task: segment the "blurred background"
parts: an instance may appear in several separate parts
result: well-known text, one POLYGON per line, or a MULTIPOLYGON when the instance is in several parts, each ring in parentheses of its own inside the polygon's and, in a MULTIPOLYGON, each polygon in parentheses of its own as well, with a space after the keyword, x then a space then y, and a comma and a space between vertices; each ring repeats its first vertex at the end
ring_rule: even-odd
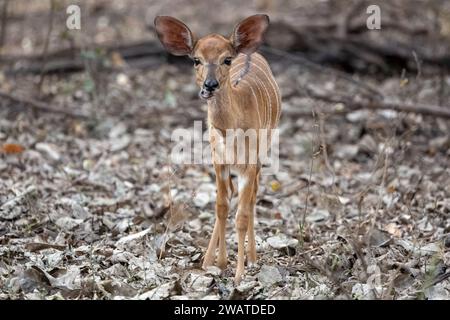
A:
POLYGON ((450 0, 416 1, 299 0, 205 1, 98 0, 84 1, 48 0, 0 0, 0 298, 27 299, 62 298, 240 299, 269 298, 316 299, 328 298, 449 299, 450 195, 449 149, 450 109, 450 0), (272 23, 260 52, 267 58, 284 97, 280 125, 280 173, 262 178, 256 224, 259 264, 249 271, 241 287, 234 288, 231 281, 236 257, 233 204, 227 229, 230 266, 224 273, 199 271, 201 261, 214 220, 215 180, 212 167, 205 165, 177 165, 170 163, 171 135, 176 128, 192 128, 195 120, 203 121, 205 131, 206 105, 199 99, 189 58, 169 56, 158 41, 152 24, 156 15, 172 15, 185 22, 197 38, 213 32, 229 35, 237 22, 254 13, 268 13, 272 23), (80 30, 71 30, 66 26, 68 5, 80 6, 80 30), (369 5, 380 7, 381 29, 372 30, 367 27, 369 5))

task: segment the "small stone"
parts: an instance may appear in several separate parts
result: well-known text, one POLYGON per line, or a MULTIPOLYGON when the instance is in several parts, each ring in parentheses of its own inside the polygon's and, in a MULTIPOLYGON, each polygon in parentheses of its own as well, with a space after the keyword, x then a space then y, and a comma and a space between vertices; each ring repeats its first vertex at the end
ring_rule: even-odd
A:
POLYGON ((354 145, 348 144, 350 145, 343 145, 336 149, 335 151, 335 155, 337 158, 344 159, 351 159, 356 156, 359 150, 359 149, 358 145, 354 145))
POLYGON ((213 218, 214 215, 212 213, 205 211, 201 211, 199 215, 199 219, 205 221, 203 220, 208 220, 212 218, 213 218))
POLYGON ((219 267, 213 266, 209 266, 208 268, 207 266, 206 274, 209 274, 213 276, 221 276, 219 275, 223 272, 222 271, 219 267))
POLYGON ((322 221, 326 220, 329 218, 330 214, 328 210, 318 209, 315 210, 306 216, 306 221, 310 223, 322 221))
POLYGON ((346 115, 346 119, 351 122, 358 122, 364 120, 362 119, 367 119, 368 115, 369 117, 369 112, 366 110, 356 110, 358 111, 351 112, 346 115))
POLYGON ((373 137, 371 135, 365 134, 361 139, 358 144, 359 148, 363 151, 369 153, 375 153, 377 150, 377 144, 373 137))
POLYGON ((197 219, 190 220, 188 223, 188 225, 191 231, 200 231, 202 226, 201 220, 197 218, 197 219))
POLYGON ((267 238, 267 243, 273 248, 277 249, 281 249, 289 247, 294 248, 298 245, 298 241, 297 239, 289 238, 284 234, 280 234, 272 237, 267 238))
POLYGON ((111 128, 111 130, 108 135, 110 139, 113 139, 118 138, 127 132, 127 127, 124 123, 120 122, 111 128))
POLYGON ((138 299, 143 300, 148 300, 146 299, 153 300, 159 300, 164 299, 169 297, 174 290, 175 286, 175 281, 173 281, 161 285, 153 289, 138 296, 137 297, 138 299))
POLYGON ((450 235, 447 235, 445 239, 444 238, 444 243, 445 247, 450 248, 450 235))
POLYGON ((431 255, 440 251, 439 245, 435 243, 430 243, 420 248, 421 253, 427 255, 425 254, 431 255))
POLYGON ((430 223, 426 217, 422 219, 418 222, 418 227, 420 231, 425 232, 429 232, 433 231, 433 227, 431 223, 430 223))
POLYGON ((197 193, 194 199, 194 203, 197 207, 202 208, 206 206, 209 203, 210 199, 209 194, 204 192, 199 192, 201 193, 197 193))
POLYGON ((205 183, 200 185, 193 199, 194 204, 198 207, 200 208, 204 208, 207 204, 213 201, 215 196, 215 186, 209 183, 205 183))
POLYGON ((66 230, 71 230, 78 226, 79 225, 85 220, 81 219, 74 219, 70 217, 61 217, 56 220, 55 224, 59 227, 66 230))
POLYGON ((111 152, 114 152, 122 150, 128 147, 128 146, 131 142, 131 139, 129 135, 123 135, 122 137, 116 138, 110 140, 110 148, 111 152))
POLYGON ((190 277, 191 279, 189 286, 191 288, 195 291, 199 291, 204 292, 210 287, 214 280, 212 277, 204 275, 200 275, 192 273, 190 277))
POLYGON ((356 283, 352 288, 352 297, 357 300, 371 300, 375 299, 375 296, 372 289, 373 289, 371 285, 360 283, 356 283))
POLYGON ((439 283, 436 285, 431 287, 424 290, 425 297, 429 300, 449 300, 450 296, 443 283, 439 283))
POLYGON ((129 77, 125 74, 121 73, 117 75, 116 79, 116 83, 121 86, 126 87, 130 87, 130 82, 129 77))
POLYGON ((89 171, 93 168, 95 164, 93 160, 89 159, 84 159, 82 165, 83 165, 83 169, 87 171, 89 171))
POLYGON ((258 273, 257 277, 260 283, 264 286, 268 287, 273 285, 282 281, 282 277, 279 271, 276 267, 272 266, 264 265, 261 268, 260 272, 258 273))
POLYGON ((243 293, 247 292, 251 290, 258 285, 257 281, 245 281, 241 283, 235 288, 242 293, 243 293))
POLYGON ((55 161, 59 161, 61 158, 56 146, 51 144, 43 143, 37 143, 35 146, 36 150, 41 151, 39 152, 43 153, 53 160, 55 161))

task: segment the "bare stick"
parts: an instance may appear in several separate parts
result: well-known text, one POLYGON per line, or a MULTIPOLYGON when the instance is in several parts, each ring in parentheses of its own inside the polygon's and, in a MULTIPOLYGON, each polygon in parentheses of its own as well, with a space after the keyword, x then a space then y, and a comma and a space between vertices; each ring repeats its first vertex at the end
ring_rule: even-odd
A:
POLYGON ((84 114, 62 109, 58 109, 50 106, 43 102, 34 100, 28 98, 20 97, 3 92, 0 91, 0 99, 4 99, 16 102, 22 104, 23 106, 30 107, 35 110, 50 113, 60 114, 76 118, 88 118, 88 116, 84 114))
POLYGON ((1 14, 0 36, 0 54, 4 44, 6 34, 7 22, 7 15, 9 0, 4 0, 3 3, 1 14))
POLYGON ((49 0, 50 2, 50 11, 48 25, 48 29, 46 37, 42 54, 42 64, 39 83, 38 84, 38 91, 41 92, 43 82, 45 74, 45 69, 47 62, 47 58, 50 39, 51 34, 53 29, 53 24, 55 9, 55 0, 49 0))

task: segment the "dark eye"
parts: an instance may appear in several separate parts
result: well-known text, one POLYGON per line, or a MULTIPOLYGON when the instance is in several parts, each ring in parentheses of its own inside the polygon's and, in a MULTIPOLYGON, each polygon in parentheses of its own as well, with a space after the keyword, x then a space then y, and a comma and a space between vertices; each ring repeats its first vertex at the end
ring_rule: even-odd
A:
POLYGON ((201 63, 200 59, 196 58, 193 58, 194 64, 194 66, 197 66, 201 64, 201 63))
POLYGON ((228 57, 224 59, 223 63, 229 66, 229 64, 230 66, 232 62, 232 58, 230 57, 228 57))

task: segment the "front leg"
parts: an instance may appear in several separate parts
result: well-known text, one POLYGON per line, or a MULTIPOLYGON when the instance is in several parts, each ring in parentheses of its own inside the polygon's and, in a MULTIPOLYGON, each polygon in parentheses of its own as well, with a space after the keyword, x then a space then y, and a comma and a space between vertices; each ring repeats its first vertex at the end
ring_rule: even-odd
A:
POLYGON ((236 228, 238 239, 238 257, 235 278, 235 284, 239 284, 244 273, 245 249, 245 240, 248 230, 253 234, 249 234, 249 254, 251 262, 255 262, 256 258, 256 254, 254 246, 254 235, 253 224, 254 219, 253 219, 256 194, 256 187, 258 172, 257 168, 253 166, 248 166, 245 172, 241 173, 239 177, 239 197, 238 208, 236 216, 236 228))
POLYGON ((225 269, 227 264, 226 241, 225 236, 226 222, 229 210, 229 202, 231 194, 230 181, 229 177, 230 175, 230 169, 228 165, 215 164, 217 196, 216 197, 216 220, 210 242, 204 258, 203 267, 205 269, 214 263, 217 244, 219 245, 219 250, 217 264, 221 269, 225 269))

